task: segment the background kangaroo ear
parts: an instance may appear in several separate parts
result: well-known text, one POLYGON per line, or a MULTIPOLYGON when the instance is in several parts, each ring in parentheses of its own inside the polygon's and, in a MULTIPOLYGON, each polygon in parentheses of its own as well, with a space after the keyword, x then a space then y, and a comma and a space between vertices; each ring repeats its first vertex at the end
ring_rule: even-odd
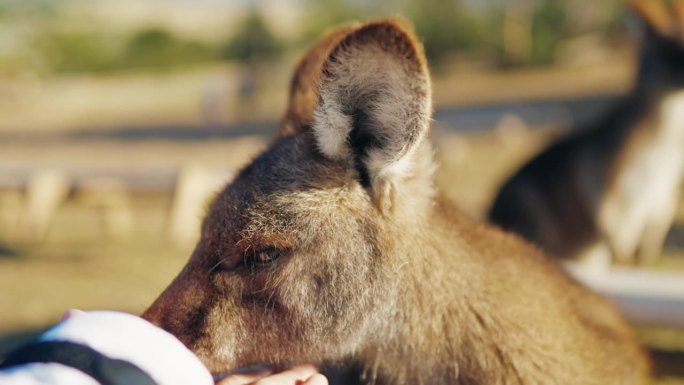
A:
POLYGON ((301 131, 310 126, 313 118, 313 113, 317 103, 319 84, 323 65, 332 49, 338 45, 342 40, 359 26, 358 24, 351 24, 336 29, 328 33, 315 44, 300 60, 295 70, 290 86, 289 99, 286 112, 277 133, 278 137, 290 135, 301 131))
POLYGON ((682 11, 682 1, 675 0, 672 5, 673 9, 669 9, 665 4, 665 0, 628 0, 627 4, 638 19, 643 23, 648 35, 654 34, 666 37, 675 37, 679 28, 677 24, 678 18, 677 12, 682 11))
POLYGON ((675 18, 675 22, 677 23, 677 27, 680 32, 679 31, 680 35, 683 32, 681 32, 684 27, 684 0, 673 0, 672 3, 672 8, 675 18))
POLYGON ((394 179, 406 174, 411 169, 413 156, 429 129, 432 110, 430 79, 422 47, 407 27, 395 20, 386 20, 367 24, 351 32, 332 50, 324 63, 320 81, 318 102, 315 108, 312 128, 319 149, 326 157, 336 160, 348 159, 352 161, 363 185, 382 195, 394 179))

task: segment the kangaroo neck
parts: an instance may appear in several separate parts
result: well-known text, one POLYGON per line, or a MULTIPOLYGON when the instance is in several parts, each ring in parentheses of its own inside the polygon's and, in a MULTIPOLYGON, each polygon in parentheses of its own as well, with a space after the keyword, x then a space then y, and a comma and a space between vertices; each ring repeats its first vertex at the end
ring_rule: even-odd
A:
POLYGON ((407 262, 401 273, 401 282, 394 310, 389 322, 387 339, 380 343, 381 349, 368 352, 370 365, 365 370, 370 383, 386 384, 429 384, 433 383, 474 384, 500 383, 504 375, 514 383, 517 376, 511 357, 492 336, 496 336, 500 321, 498 314, 490 314, 487 298, 480 298, 478 291, 484 284, 478 277, 484 276, 487 265, 474 256, 474 252, 454 227, 453 218, 457 217, 467 226, 475 222, 465 217, 452 205, 438 204, 436 218, 428 222, 424 230, 411 235, 413 245, 405 248, 407 262), (496 368, 492 372, 486 368, 496 368))

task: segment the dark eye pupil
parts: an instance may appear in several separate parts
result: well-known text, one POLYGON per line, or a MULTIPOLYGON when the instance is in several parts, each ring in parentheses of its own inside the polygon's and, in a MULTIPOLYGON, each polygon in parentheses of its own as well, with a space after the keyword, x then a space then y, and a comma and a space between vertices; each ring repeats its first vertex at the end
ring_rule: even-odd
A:
POLYGON ((274 248, 268 248, 266 249, 259 250, 254 253, 253 262, 256 265, 264 265, 269 264, 276 260, 280 257, 280 251, 274 248))
POLYGON ((269 262, 273 259, 271 255, 267 252, 263 251, 259 253, 257 258, 258 262, 269 262))

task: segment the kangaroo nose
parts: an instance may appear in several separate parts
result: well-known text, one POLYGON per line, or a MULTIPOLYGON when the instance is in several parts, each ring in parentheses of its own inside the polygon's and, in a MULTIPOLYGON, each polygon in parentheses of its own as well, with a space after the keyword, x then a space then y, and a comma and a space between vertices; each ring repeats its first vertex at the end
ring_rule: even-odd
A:
POLYGON ((174 307, 172 303, 168 303, 168 298, 164 294, 159 298, 146 310, 142 313, 141 317, 156 326, 161 328, 177 337, 179 339, 184 343, 188 344, 187 336, 187 327, 189 326, 184 323, 185 315, 181 311, 180 315, 173 311, 174 307))
POLYGON ((176 288, 179 285, 175 281, 142 313, 141 317, 151 323, 173 334, 174 334, 174 324, 173 320, 181 317, 186 307, 181 294, 176 288))

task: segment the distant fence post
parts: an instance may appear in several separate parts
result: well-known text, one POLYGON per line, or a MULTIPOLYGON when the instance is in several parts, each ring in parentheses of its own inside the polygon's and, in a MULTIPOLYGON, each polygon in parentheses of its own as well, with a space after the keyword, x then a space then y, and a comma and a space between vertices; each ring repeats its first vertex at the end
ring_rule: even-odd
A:
POLYGON ((92 206, 99 210, 101 221, 105 235, 114 239, 123 239, 129 237, 133 230, 133 214, 127 189, 125 183, 118 179, 114 178, 93 178, 83 182, 78 186, 77 193, 77 197, 83 201, 86 205, 92 206))
POLYGON ((22 229, 23 235, 26 239, 36 241, 42 241, 46 236, 50 226, 54 219, 55 214, 60 205, 65 201, 69 193, 70 187, 69 180, 65 174, 56 170, 41 170, 31 176, 27 184, 25 213, 22 222, 22 229))
POLYGON ((588 269, 584 266, 572 263, 564 265, 572 275, 587 286, 612 299, 628 320, 638 325, 661 326, 684 328, 684 277, 681 273, 640 269, 636 268, 610 267, 605 270, 588 269))
POLYGON ((510 147, 515 147, 530 138, 530 129, 522 118, 517 115, 509 113, 503 116, 497 123, 494 129, 496 139, 505 146, 510 147))
POLYGON ((13 188, 0 191, 0 238, 13 239, 17 236, 17 229, 20 224, 20 220, 22 215, 24 202, 21 191, 13 188))
POLYGON ((214 194, 218 193, 231 177, 231 173, 225 172, 221 173, 198 165, 187 165, 180 170, 176 186, 169 220, 168 233, 172 240, 177 246, 184 247, 192 246, 198 239, 202 221, 206 208, 214 194))

